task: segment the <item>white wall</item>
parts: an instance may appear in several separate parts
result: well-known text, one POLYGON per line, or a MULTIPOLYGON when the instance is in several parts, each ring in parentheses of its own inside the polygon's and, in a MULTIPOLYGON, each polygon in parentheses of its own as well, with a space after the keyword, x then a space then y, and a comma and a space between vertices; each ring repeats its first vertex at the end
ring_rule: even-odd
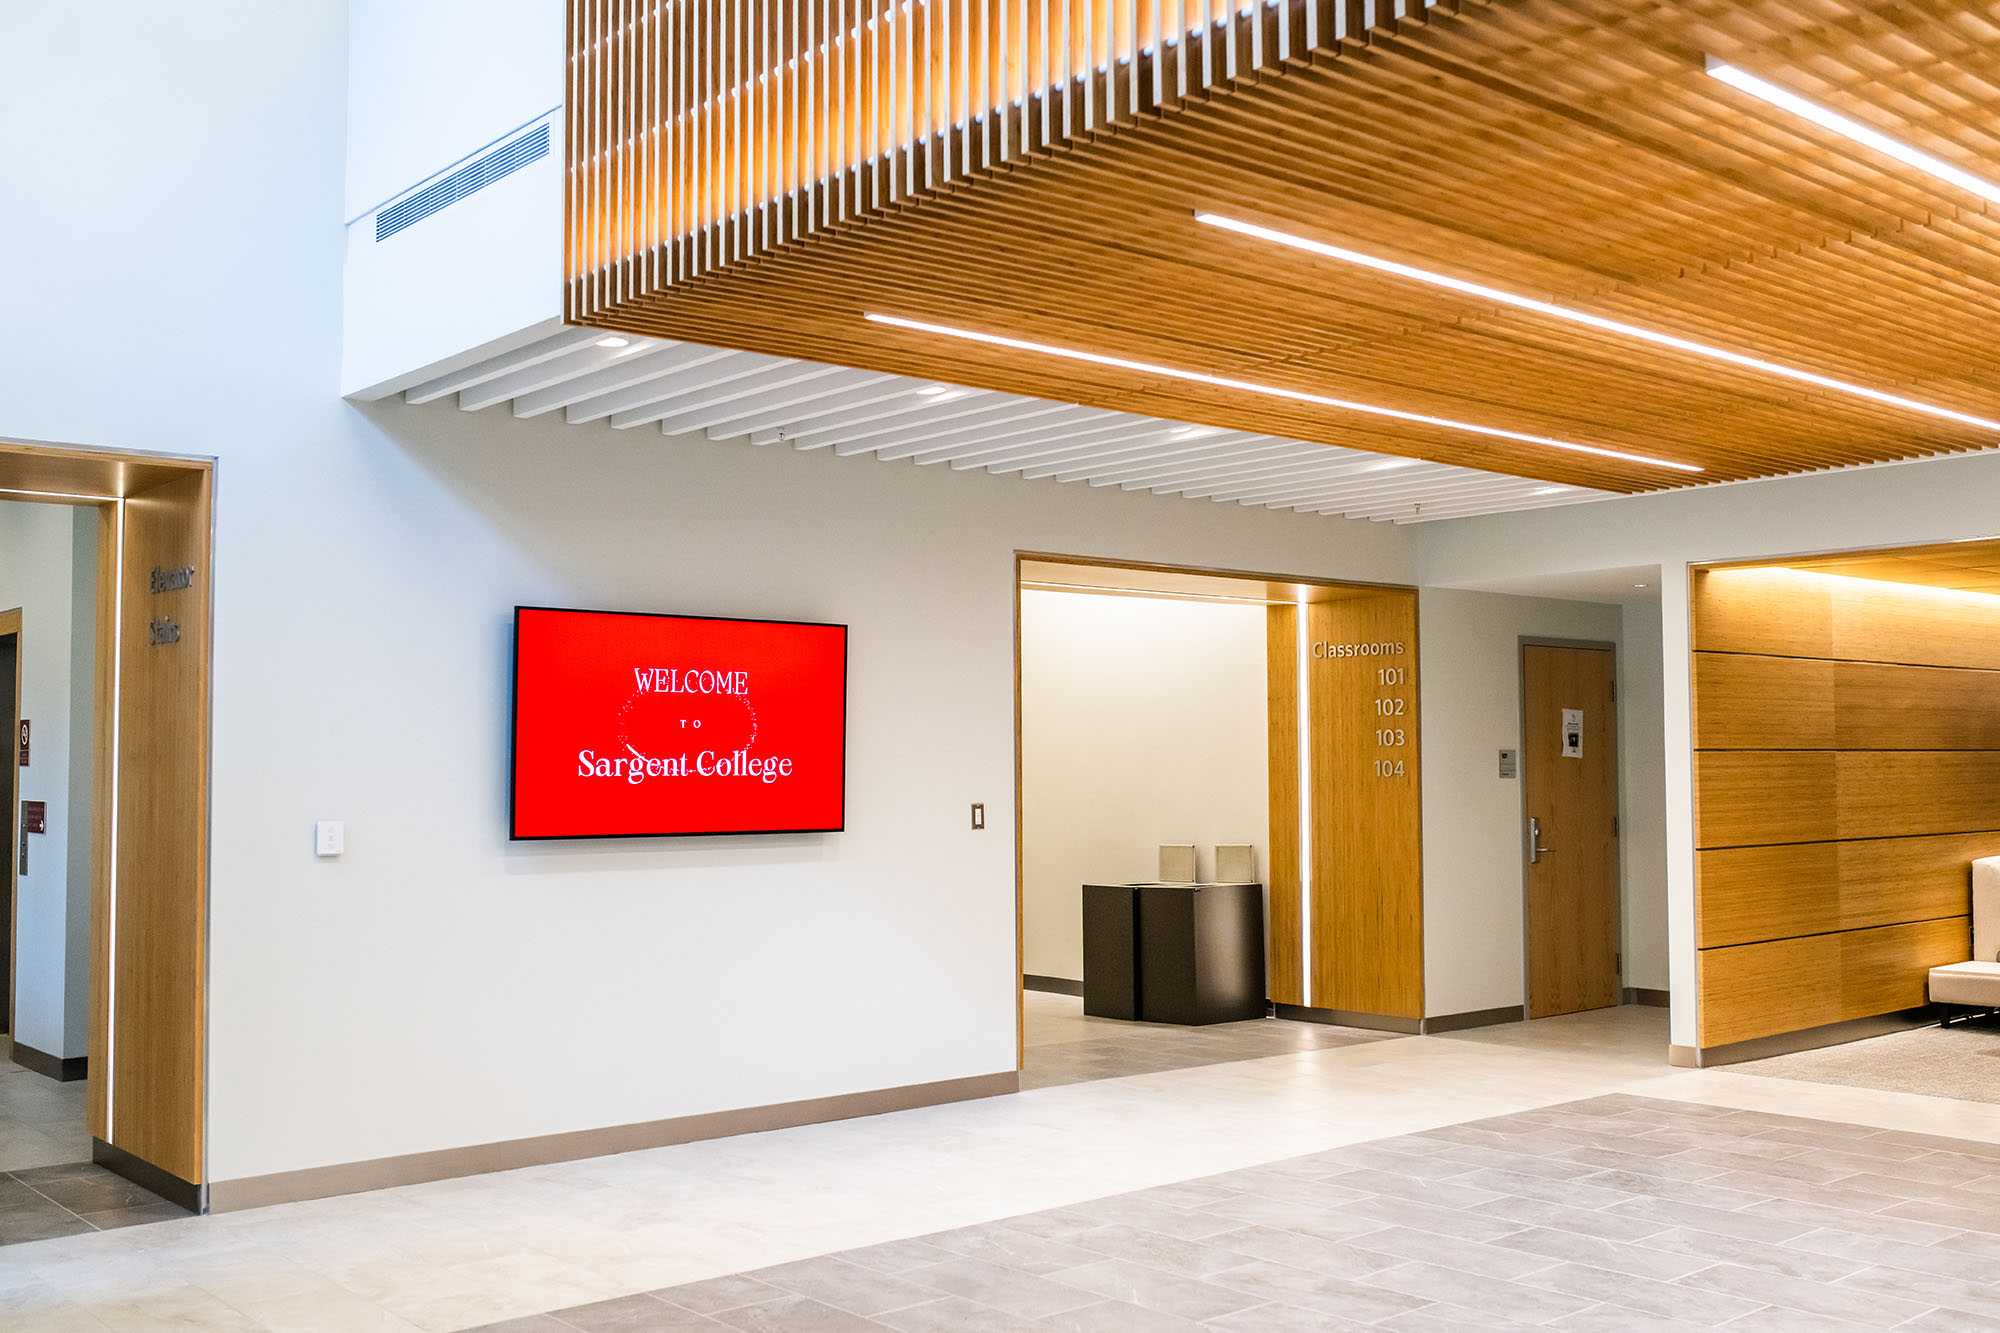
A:
POLYGON ((1427 587, 1419 597, 1423 781, 1423 837, 1426 1016, 1439 1016, 1521 1005, 1525 997, 1521 779, 1498 777, 1498 750, 1520 748, 1520 639, 1524 636, 1619 643, 1623 630, 1618 606, 1427 587))
POLYGON ((1667 855, 1661 607, 1656 600, 1623 605, 1619 684, 1622 820, 1624 986, 1667 991, 1670 982, 1667 923, 1667 855))
POLYGON ((45 1054, 66 1058, 88 1054, 88 963, 91 837, 90 765, 93 667, 90 628, 93 601, 95 512, 48 504, 0 502, 0 609, 21 608, 20 678, 22 715, 32 723, 31 764, 20 771, 19 799, 47 803, 46 833, 28 835, 29 870, 16 881, 15 1039, 45 1054), (79 611, 86 630, 82 644, 73 642, 79 611))
POLYGON ((1212 878, 1214 845, 1246 842, 1256 846, 1259 875, 1267 873, 1268 779, 1266 612, 1265 607, 1025 590, 1021 603, 1022 791, 1024 972, 1079 981, 1082 977, 1081 884, 1155 879, 1160 843, 1196 843, 1199 877, 1212 878))
POLYGON ((1414 539, 1405 530, 930 468, 700 442, 389 403, 359 409, 338 400, 346 35, 336 0, 158 6, 113 3, 86 26, 55 5, 0 8, 0 86, 11 131, 38 107, 34 133, 0 133, 0 176, 38 206, 0 212, 0 306, 38 314, 0 323, 0 435, 218 456, 209 1053, 209 1173, 218 1179, 1003 1070, 1014 1067, 1013 556, 1016 547, 1371 580, 1409 580, 1414 539), (505 840, 509 611, 516 601, 833 619, 852 624, 850 833, 818 837, 513 845, 505 840), (309 837, 314 818, 347 820, 347 856, 315 861, 309 837), (134 201, 144 201, 148 263, 106 266, 103 255, 129 252, 134 201), (249 307, 222 275, 254 275, 263 295, 249 307), (967 830, 972 800, 988 804, 989 829, 967 830), (119 310, 115 343, 99 321, 119 310))
POLYGON ((544 117, 563 103, 563 0, 349 0, 347 26, 345 203, 340 217, 348 221, 344 332, 340 384, 342 394, 408 386, 417 369, 478 347, 492 352, 521 341, 519 331, 560 319, 562 301, 563 123, 559 114, 551 119, 552 153, 380 241, 375 240, 374 210, 544 117))

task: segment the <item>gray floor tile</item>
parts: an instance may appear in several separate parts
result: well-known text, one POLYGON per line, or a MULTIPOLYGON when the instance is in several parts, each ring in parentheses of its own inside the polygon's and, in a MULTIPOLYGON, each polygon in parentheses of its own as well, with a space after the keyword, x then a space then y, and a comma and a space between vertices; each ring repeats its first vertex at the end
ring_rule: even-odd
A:
POLYGON ((1118 1259, 1106 1259, 1097 1263, 1051 1275, 1053 1280, 1125 1304, 1173 1315, 1194 1322, 1215 1318, 1260 1302, 1238 1290, 1189 1277, 1178 1276, 1145 1265, 1118 1259))
POLYGON ((1404 1261, 1401 1257, 1363 1249, 1350 1238, 1335 1239, 1272 1227, 1252 1226, 1217 1237, 1210 1243, 1243 1253, 1246 1258, 1285 1265, 1332 1277, 1355 1279, 1404 1261))
POLYGON ((553 1312, 555 1317, 581 1333, 702 1333, 718 1333, 725 1326, 696 1313, 644 1294, 578 1306, 553 1312))
POLYGON ((1476 1208, 1474 1212, 1518 1223, 1517 1229, 1545 1228, 1612 1240, 1630 1241, 1671 1229, 1676 1224, 1664 1219, 1629 1216, 1617 1210, 1589 1210, 1537 1200, 1507 1198, 1476 1208))
POLYGON ((1457 1306, 1481 1315, 1537 1325, 1587 1308, 1596 1301, 1447 1268, 1435 1263, 1411 1262, 1368 1276, 1363 1282, 1414 1297, 1457 1306))
POLYGON ((1432 1262, 1461 1271, 1509 1281, 1559 1261, 1561 1256, 1551 1257, 1509 1246, 1512 1237, 1504 1237, 1494 1243, 1458 1240, 1440 1241, 1436 1235, 1404 1228, 1390 1228, 1354 1240, 1354 1248, 1390 1258, 1385 1268, 1404 1262, 1432 1262))
POLYGON ((1625 1306, 1602 1304, 1555 1321, 1546 1327, 1572 1333, 1711 1333, 1713 1325, 1647 1313, 1625 1306))
POLYGON ((1682 1280, 1688 1286, 1776 1305, 1813 1316, 1847 1320, 1886 1328, 1927 1312, 1930 1306, 1889 1296, 1879 1296, 1784 1274, 1717 1263, 1682 1280))
POLYGON ((1551 1262, 1562 1261, 1663 1281, 1672 1281, 1711 1263, 1711 1259, 1620 1241, 1537 1227, 1494 1242, 1496 1248, 1519 1250, 1551 1262))
POLYGON ((1241 1264, 1256 1256, 1230 1244, 1230 1237, 1240 1234, 1235 1230, 1201 1241, 1191 1241, 1123 1225, 1111 1225, 1078 1234, 1069 1244, 1090 1255, 1128 1260, 1172 1272, 1198 1277, 1241 1264))
POLYGON ((58 1205, 79 1214, 125 1209, 161 1202, 160 1197, 145 1188, 98 1167, 95 1174, 66 1176, 34 1182, 31 1187, 58 1205))
POLYGON ((1819 1283, 1832 1283, 1867 1266, 1865 1262, 1781 1245, 1771 1245, 1742 1238, 1720 1236, 1683 1228, 1647 1238, 1640 1246, 1702 1261, 1702 1265, 1724 1263, 1819 1283))
POLYGON ((939 1293, 892 1275, 883 1274, 835 1256, 824 1256, 754 1271, 749 1276, 758 1281, 858 1315, 873 1316, 891 1310, 936 1299, 939 1293))
POLYGON ((1213 1275, 1212 1280, 1268 1302, 1307 1308, 1362 1323, 1377 1322, 1430 1304, 1428 1299, 1366 1286, 1362 1283, 1269 1262, 1259 1261, 1213 1275))
POLYGON ((1202 1324, 1203 1328, 1220 1333, 1353 1333, 1357 1330, 1381 1328, 1378 1324, 1349 1322, 1318 1310, 1272 1303, 1264 1303, 1202 1324))
POLYGON ((1033 1320, 1096 1302, 1096 1295, 1036 1275, 978 1259, 960 1258, 912 1270, 905 1276, 908 1280, 1033 1320))
POLYGON ((91 1232, 96 1229, 80 1217, 52 1203, 46 1203, 40 1206, 23 1206, 0 1213, 0 1246, 91 1232))
POLYGON ((1177 1315, 1116 1301, 1107 1301, 1054 1315, 1038 1323, 1041 1328, 1061 1330, 1065 1333, 1199 1333, 1205 1326, 1177 1315))
POLYGON ((157 1200, 151 1203, 101 1212, 82 1213, 82 1219, 99 1230, 111 1230, 157 1222, 187 1219, 196 1216, 192 1212, 175 1204, 157 1200))
POLYGON ((1038 1275, 1093 1262, 1103 1256, 1073 1241, 1053 1239, 1002 1224, 994 1224, 938 1234, 928 1239, 941 1252, 935 1262, 957 1257, 976 1258, 1038 1275))
POLYGON ((718 1313, 715 1317, 722 1324, 751 1333, 878 1333, 884 1326, 874 1321, 801 1296, 787 1296, 774 1301, 742 1306, 718 1313))
POLYGON ((571 1326, 550 1315, 536 1314, 518 1318, 479 1326, 465 1333, 576 1333, 571 1326))
POLYGON ((1713 1327, 1761 1308, 1765 1302, 1717 1292, 1697 1291, 1685 1284, 1669 1282, 1578 1264, 1561 1264, 1521 1279, 1525 1284, 1544 1287, 1581 1298, 1635 1310, 1655 1318, 1685 1320, 1713 1327))
MULTIPOLYGON (((1785 1117, 1626 1097, 1601 1098, 1325 1152, 996 1222, 656 1292, 673 1306, 607 1302, 567 1322, 590 1333, 643 1326, 656 1310, 677 1321, 659 1328, 702 1327, 702 1316, 749 1333, 848 1333, 889 1327, 905 1333, 1017 1333, 1026 1329, 1129 1333, 1282 1333, 1375 1327, 1408 1333, 1548 1327, 1607 1332, 1723 1327, 1745 1333, 1903 1326, 1907 1333, 2000 1327, 2000 1284, 1985 1277, 2000 1260, 2000 1152, 1953 1152, 1949 1142, 1785 1117)), ((0 1226, 36 1221, 48 1199, 7 1194, 0 1176, 0 1226)), ((1178 1055, 1204 1048, 1193 1038, 1170 1043, 1178 1055)))
POLYGON ((901 1333, 1037 1333, 1046 1328, 1044 1324, 954 1296, 886 1313, 878 1317, 878 1323, 901 1333))

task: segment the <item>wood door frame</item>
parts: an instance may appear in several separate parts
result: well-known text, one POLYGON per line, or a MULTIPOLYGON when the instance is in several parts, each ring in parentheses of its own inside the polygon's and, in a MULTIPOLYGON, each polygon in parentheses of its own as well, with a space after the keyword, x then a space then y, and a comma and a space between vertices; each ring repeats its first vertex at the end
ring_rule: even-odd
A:
MULTIPOLYGON (((5 812, 15 831, 9 841, 6 873, 9 923, 9 952, 6 1003, 7 1039, 10 1052, 18 1037, 16 996, 19 978, 18 957, 18 881, 19 847, 15 844, 23 838, 17 813, 20 805, 20 773, 18 736, 9 735, 7 762, 12 771, 10 808, 5 812)), ((22 704, 22 608, 16 607, 0 613, 0 639, 12 634, 15 639, 15 655, 12 710, 14 728, 18 728, 22 704)))
POLYGON ((212 652, 215 459, 0 437, 0 499, 97 511, 94 635, 89 980, 86 1116, 96 1161, 189 1208, 205 1211, 207 1076, 207 952, 212 734, 212 652), (197 801, 183 859, 170 858, 194 890, 195 910, 186 922, 188 956, 168 955, 171 969, 189 979, 190 1002, 168 1013, 143 1012, 145 970, 115 948, 114 927, 152 902, 142 883, 118 880, 117 809, 122 799, 121 777, 142 781, 161 759, 140 742, 120 750, 120 732, 143 727, 143 710, 121 718, 123 678, 145 659, 151 603, 125 601, 147 595, 149 571, 138 567, 146 557, 127 546, 128 510, 134 501, 158 507, 179 504, 191 521, 195 571, 185 585, 195 596, 160 611, 171 621, 177 613, 187 622, 186 644, 199 685, 185 700, 197 722, 183 756, 191 756, 200 776, 196 782, 175 781, 197 801), (193 1078, 163 1100, 125 1108, 112 1123, 111 1086, 120 1073, 115 1028, 133 1013, 193 1037, 193 1078), (160 1139, 160 1123, 181 1134, 179 1174, 127 1149, 134 1134, 160 1139), (193 501, 170 500, 162 489, 185 484, 198 478, 193 501), (118 1014, 112 1014, 114 969, 138 980, 117 994, 118 1014), (137 992, 142 1011, 132 1011, 126 997, 137 992), (137 634, 121 618, 142 618, 137 634))
MULTIPOLYGON (((1022 675, 1023 671, 1022 602, 1024 566, 1030 562, 1171 576, 1190 575, 1247 582, 1370 592, 1405 592, 1421 597, 1421 588, 1411 584, 1248 571, 1239 569, 1065 554, 1016 548, 1013 563, 1013 663, 1015 938, 1014 983, 1016 1003, 1017 1073, 1025 1068, 1025 900, 1022 675)), ((1098 595, 1160 596, 1169 599, 1200 601, 1199 597, 1176 594, 1104 589, 1098 595)), ((1301 930, 1311 930, 1311 922, 1301 921, 1301 930)))
MULTIPOLYGON (((1608 652, 1612 658, 1614 717, 1618 700, 1616 689, 1621 667, 1620 646, 1612 641, 1582 640, 1522 635, 1517 642, 1517 725, 1520 749, 1516 752, 1519 775, 1518 863, 1521 873, 1522 937, 1522 1013, 1524 1021, 1532 1016, 1532 925, 1527 868, 1529 810, 1526 751, 1528 734, 1526 710, 1526 650, 1533 647, 1608 652)), ((1626 878, 1622 830, 1624 813, 1623 752, 1621 745, 1613 771, 1616 787, 1615 806, 1620 827, 1615 903, 1617 922, 1616 945, 1617 990, 1622 1004, 1624 993, 1623 949, 1625 940, 1625 914, 1626 878)))

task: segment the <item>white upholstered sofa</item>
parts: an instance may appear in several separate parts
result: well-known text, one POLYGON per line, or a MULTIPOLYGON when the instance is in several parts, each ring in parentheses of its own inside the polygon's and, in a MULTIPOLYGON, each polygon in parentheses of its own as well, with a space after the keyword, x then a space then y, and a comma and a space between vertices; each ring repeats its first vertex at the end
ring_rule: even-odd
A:
POLYGON ((2000 1009, 2000 857, 1987 857, 1972 861, 1972 901, 1971 910, 1972 960, 1931 968, 1928 986, 1929 999, 1942 1010, 1941 1024, 1949 1024, 1954 1008, 2000 1009))

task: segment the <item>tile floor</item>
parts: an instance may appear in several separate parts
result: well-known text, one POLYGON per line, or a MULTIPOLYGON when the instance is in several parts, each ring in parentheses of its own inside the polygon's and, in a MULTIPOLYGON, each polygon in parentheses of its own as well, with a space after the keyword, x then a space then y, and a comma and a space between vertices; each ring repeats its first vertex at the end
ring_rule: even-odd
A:
MULTIPOLYGON (((2000 1144, 2000 1106, 1665 1066, 1665 1012, 1630 1008, 1445 1036, 1375 1041, 1056 1087, 917 1111, 0 1248, 0 1327, 15 1330, 289 1329, 460 1330, 1068 1208, 1095 1201, 1570 1103, 1619 1096, 1970 1141, 1913 1145, 1983 1160, 1981 1145, 2000 1144)), ((1940 1192, 1874 1210, 1912 1246, 1977 1229, 2000 1211, 1978 1207, 1979 1192, 1934 1178, 1918 1182, 1940 1192)), ((1851 1225, 1857 1192, 1884 1198, 1879 1186, 1821 1183, 1733 1162, 1714 1184, 1739 1171, 1788 1182, 1763 1213, 1790 1211, 1823 1232, 1829 1206, 1851 1225)), ((1444 1218, 1527 1192, 1508 1171, 1507 1191, 1470 1179, 1448 1209, 1406 1199, 1391 1224, 1451 1243, 1444 1218)), ((1280 1170, 1270 1176, 1235 1226, 1295 1230, 1302 1210, 1280 1170)), ((1905 1293, 1969 1275, 1992 1253, 1969 1240, 1936 1251, 1969 1256, 1967 1269, 1896 1279, 1905 1293)), ((1832 1327, 1824 1317, 1751 1314, 1738 1327, 1832 1327)), ((1772 1288, 1828 1270, 1809 1256, 1794 1274, 1771 1273, 1772 1288)), ((1714 1217, 1682 1212, 1672 1229, 1700 1233, 1714 1217)), ((1430 1326, 1483 1326, 1445 1313, 1430 1326)), ((1504 1249, 1490 1233, 1455 1237, 1504 1249)), ((1428 1311, 1393 1316, 1421 1328, 1428 1311)), ((1761 1238, 1775 1248, 1802 1238, 1761 1238)))
POLYGON ((1392 1034, 1270 1018, 1261 1020, 1193 1027, 1123 1021, 1084 1015, 1081 998, 1028 990, 1023 996, 1025 1062, 1021 1080, 1023 1090, 1211 1065, 1394 1038, 1392 1034))
POLYGON ((90 1139, 85 1127, 84 1081, 59 1082, 4 1059, 12 1044, 0 1035, 0 1173, 89 1160, 91 1152, 90 1139))
POLYGON ((1982 1278, 2000 1247, 2000 1146, 1957 1143, 1909 1133, 1624 1095, 1611 1095, 1348 1147, 1094 1201, 491 1325, 487 1333, 597 1333, 644 1328, 931 1333, 935 1330, 1119 1330, 1245 1333, 1260 1330, 1421 1329, 2000 1328, 2000 1284, 1982 1278))
POLYGON ((192 1213, 99 1166, 86 1162, 32 1168, 0 1174, 0 1246, 192 1217, 192 1213))

